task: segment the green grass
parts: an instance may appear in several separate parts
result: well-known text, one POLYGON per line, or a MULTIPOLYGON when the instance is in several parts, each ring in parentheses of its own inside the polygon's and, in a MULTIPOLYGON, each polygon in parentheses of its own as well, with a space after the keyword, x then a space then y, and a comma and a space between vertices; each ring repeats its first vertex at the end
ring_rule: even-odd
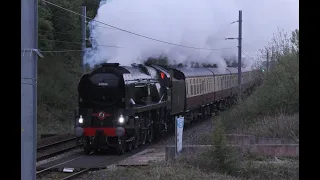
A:
POLYGON ((239 178, 233 177, 228 175, 216 173, 216 172, 209 173, 202 171, 199 167, 189 166, 182 163, 165 164, 167 163, 158 163, 147 167, 143 167, 135 168, 134 167, 128 168, 121 168, 116 170, 110 171, 111 170, 102 171, 107 177, 107 179, 128 180, 142 180, 146 179, 151 180, 205 180, 213 180, 211 179, 220 180, 239 180, 239 178))
POLYGON ((297 160, 283 159, 278 162, 272 159, 269 159, 261 161, 247 159, 239 164, 236 170, 230 175, 222 172, 218 172, 208 163, 207 155, 203 154, 193 158, 179 158, 175 161, 171 163, 159 162, 143 167, 118 167, 114 169, 100 171, 95 173, 103 174, 106 179, 133 180, 142 180, 146 179, 151 180, 168 180, 166 179, 175 180, 237 180, 246 179, 257 180, 255 179, 264 180, 278 179, 289 180, 299 179, 299 163, 297 160))

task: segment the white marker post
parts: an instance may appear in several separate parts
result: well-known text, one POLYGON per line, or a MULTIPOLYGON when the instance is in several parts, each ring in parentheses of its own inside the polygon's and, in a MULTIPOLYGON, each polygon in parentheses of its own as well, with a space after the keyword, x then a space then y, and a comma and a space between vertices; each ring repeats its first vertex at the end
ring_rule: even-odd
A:
POLYGON ((183 133, 184 121, 184 117, 183 117, 179 116, 181 117, 176 117, 175 128, 176 126, 175 130, 176 138, 175 137, 176 144, 175 142, 176 146, 176 151, 175 156, 177 157, 180 152, 181 152, 183 144, 182 146, 182 142, 183 133))

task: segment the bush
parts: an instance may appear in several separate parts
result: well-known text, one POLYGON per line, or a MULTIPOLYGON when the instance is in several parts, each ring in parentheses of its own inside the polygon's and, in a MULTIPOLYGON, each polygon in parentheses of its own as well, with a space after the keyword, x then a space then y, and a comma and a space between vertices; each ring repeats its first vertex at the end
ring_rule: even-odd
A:
POLYGON ((243 134, 251 134, 260 137, 282 138, 294 139, 297 142, 299 142, 299 114, 289 115, 291 116, 279 114, 281 115, 275 117, 271 117, 269 116, 257 119, 254 123, 246 126, 244 126, 240 129, 238 129, 239 132, 243 134))
POLYGON ((231 174, 235 174, 239 170, 240 160, 240 156, 237 156, 235 150, 231 147, 227 145, 225 130, 223 124, 220 119, 217 119, 215 123, 215 127, 214 131, 211 135, 211 140, 212 148, 206 152, 197 154, 197 156, 189 157, 182 157, 178 159, 184 164, 189 164, 192 166, 198 167, 204 171, 209 172, 207 173, 215 172, 231 174))
POLYGON ((50 57, 50 55, 46 55, 44 59, 39 59, 39 63, 38 96, 38 133, 65 133, 70 131, 73 121, 73 117, 74 113, 73 109, 76 107, 77 93, 77 86, 78 80, 81 76, 81 69, 78 61, 74 64, 69 66, 66 62, 70 59, 75 60, 72 58, 81 56, 75 56, 71 58, 60 56, 50 57))
MULTIPOLYGON (((270 52, 273 52, 271 58, 272 66, 270 67, 268 72, 264 73, 262 83, 246 100, 241 102, 229 111, 221 114, 224 123, 229 131, 233 131, 238 128, 242 129, 243 127, 252 126, 260 119, 264 119, 267 115, 269 120, 272 117, 292 115, 299 113, 299 36, 299 30, 293 32, 291 38, 286 38, 286 34, 279 33, 279 35, 275 37, 269 47, 265 48, 270 52)), ((265 57, 265 51, 262 51, 262 56, 265 57)))

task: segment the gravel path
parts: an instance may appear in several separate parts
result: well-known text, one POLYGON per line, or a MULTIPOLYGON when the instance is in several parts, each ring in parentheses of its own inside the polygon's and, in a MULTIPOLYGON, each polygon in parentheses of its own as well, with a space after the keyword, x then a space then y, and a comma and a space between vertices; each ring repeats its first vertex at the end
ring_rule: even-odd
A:
MULTIPOLYGON (((201 145, 210 144, 210 139, 208 135, 213 131, 213 121, 209 119, 210 120, 205 120, 202 122, 198 122, 190 125, 184 129, 183 136, 183 144, 186 145, 201 145)), ((94 180, 101 180, 110 179, 106 170, 101 170, 99 171, 93 171, 85 174, 80 177, 76 178, 79 180, 93 179, 94 180)), ((172 135, 173 136, 164 139, 150 147, 163 147, 167 145, 174 145, 174 136, 172 135)))

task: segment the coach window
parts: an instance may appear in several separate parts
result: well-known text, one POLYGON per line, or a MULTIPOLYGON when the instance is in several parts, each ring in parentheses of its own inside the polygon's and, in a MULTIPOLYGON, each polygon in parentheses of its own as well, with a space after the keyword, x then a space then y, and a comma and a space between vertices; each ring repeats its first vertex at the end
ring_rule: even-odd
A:
POLYGON ((194 85, 193 83, 194 88, 194 92, 193 92, 195 96, 196 94, 196 79, 195 78, 193 79, 194 85))
POLYGON ((215 91, 219 91, 219 82, 218 84, 219 80, 219 79, 218 75, 215 79, 215 84, 216 88, 215 91))
POLYGON ((225 89, 229 88, 228 87, 228 76, 225 76, 225 89))
POLYGON ((208 83, 209 84, 208 87, 208 91, 211 92, 212 91, 211 88, 211 78, 209 78, 208 83))
POLYGON ((209 89, 210 87, 210 92, 213 92, 213 80, 212 82, 213 78, 210 78, 210 82, 209 89))
POLYGON ((226 89, 230 88, 229 87, 229 76, 226 76, 226 89))
POLYGON ((228 77, 226 75, 224 78, 224 89, 227 89, 227 81, 228 77))
POLYGON ((200 84, 201 86, 200 80, 201 79, 197 78, 197 95, 200 94, 200 84))
POLYGON ((190 92, 189 96, 193 95, 192 94, 192 80, 191 79, 187 80, 189 81, 189 94, 190 92))
POLYGON ((219 81, 219 90, 222 90, 222 76, 220 76, 219 81))
POLYGON ((232 86, 235 86, 235 76, 233 74, 232 79, 232 86))
POLYGON ((194 82, 195 84, 194 79, 190 79, 192 80, 191 89, 191 93, 193 97, 194 94, 194 82))
POLYGON ((202 82, 200 77, 199 79, 199 94, 203 93, 202 92, 202 82))
POLYGON ((202 94, 206 93, 205 92, 205 78, 202 78, 202 94))
POLYGON ((202 86, 203 88, 202 83, 202 78, 199 78, 199 94, 202 94, 203 90, 203 89, 202 86))
POLYGON ((215 79, 215 75, 212 79, 211 84, 212 92, 214 92, 216 88, 216 86, 215 81, 216 83, 215 79))
POLYGON ((197 77, 196 82, 196 95, 200 94, 199 93, 200 88, 199 85, 199 79, 197 77))
POLYGON ((190 80, 190 94, 192 97, 193 93, 193 83, 191 78, 190 80))
POLYGON ((205 81, 205 85, 206 93, 208 93, 208 78, 206 78, 205 81))
POLYGON ((209 78, 206 78, 206 93, 210 92, 209 91, 209 78))
POLYGON ((210 81, 210 83, 209 88, 211 93, 213 90, 213 78, 211 76, 210 81))
POLYGON ((200 78, 199 81, 200 90, 199 94, 202 94, 203 92, 203 85, 202 78, 200 78))
POLYGON ((195 95, 199 94, 198 93, 198 79, 195 79, 195 95))
POLYGON ((210 83, 210 88, 213 93, 214 90, 214 84, 215 80, 214 82, 214 77, 212 77, 210 83))
POLYGON ((223 90, 223 76, 221 76, 220 81, 220 89, 223 90))
POLYGON ((207 89, 207 85, 206 80, 208 78, 204 78, 203 81, 204 94, 205 92, 206 94, 207 89))
POLYGON ((189 92, 188 88, 189 90, 189 84, 187 80, 186 83, 186 95, 188 98, 189 92))
POLYGON ((229 80, 229 76, 226 76, 226 89, 229 87, 228 82, 229 84, 228 78, 229 80))
POLYGON ((194 85, 193 83, 194 89, 194 93, 193 91, 194 94, 192 95, 196 95, 196 79, 195 78, 193 79, 194 85))
POLYGON ((203 78, 203 93, 206 93, 206 88, 207 90, 206 85, 206 78, 203 78))
POLYGON ((221 89, 222 91, 224 89, 223 82, 224 84, 223 80, 223 76, 221 76, 221 89))
POLYGON ((215 75, 214 80, 214 88, 213 86, 214 90, 213 88, 214 92, 217 91, 217 86, 216 81, 217 83, 217 77, 215 75))
POLYGON ((221 76, 221 90, 225 89, 224 88, 224 86, 223 83, 224 85, 223 79, 224 81, 224 76, 221 76))

